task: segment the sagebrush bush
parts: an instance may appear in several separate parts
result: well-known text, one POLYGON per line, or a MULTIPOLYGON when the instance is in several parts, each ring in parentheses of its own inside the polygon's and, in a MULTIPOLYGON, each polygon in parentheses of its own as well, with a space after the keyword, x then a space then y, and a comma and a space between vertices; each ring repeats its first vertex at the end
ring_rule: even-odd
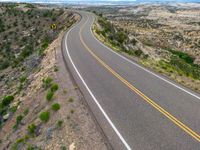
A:
POLYGON ((25 117, 29 112, 29 108, 26 108, 23 113, 25 117))
POLYGON ((54 94, 55 93, 50 90, 48 90, 46 97, 47 102, 48 101, 51 101, 53 98, 54 94))
POLYGON ((57 66, 54 66, 54 71, 57 72, 59 70, 57 66))
POLYGON ((16 117, 16 122, 14 126, 13 125, 13 129, 15 129, 16 130, 19 125, 24 117, 25 116, 19 115, 16 117))
POLYGON ((141 50, 137 50, 133 52, 135 53, 134 54, 139 57, 143 54, 143 51, 141 50))
POLYGON ((20 83, 24 83, 27 79, 27 76, 24 75, 20 77, 20 83))
POLYGON ((30 135, 34 135, 35 134, 36 126, 34 123, 28 126, 28 132, 30 135))
POLYGON ((72 98, 71 96, 68 101, 71 102, 75 101, 74 100, 73 96, 72 98))
POLYGON ((5 106, 7 106, 14 100, 14 96, 10 95, 6 96, 5 96, 2 101, 2 105, 5 106))
POLYGON ((47 77, 42 80, 43 82, 43 86, 45 89, 49 88, 52 84, 53 79, 51 77, 47 77))
POLYGON ((0 60, 0 70, 7 69, 5 68, 9 67, 10 63, 8 59, 2 59, 4 60, 0 60))
POLYGON ((63 122, 62 120, 58 120, 56 124, 56 126, 60 128, 62 126, 63 122))
POLYGON ((60 109, 60 104, 56 103, 55 102, 52 106, 52 110, 57 111, 60 109))
POLYGON ((200 68, 192 65, 183 60, 176 56, 172 56, 170 62, 170 64, 174 66, 174 68, 175 66, 177 70, 179 69, 187 76, 189 76, 195 79, 200 79, 200 68))
POLYGON ((20 124, 23 118, 23 117, 24 116, 21 115, 17 116, 16 120, 16 124, 20 124))
POLYGON ((185 61, 185 62, 189 64, 193 64, 194 60, 194 58, 188 54, 180 51, 172 50, 170 49, 169 51, 173 54, 177 56, 181 59, 185 61))
POLYGON ((47 111, 43 111, 45 112, 41 112, 39 116, 40 120, 44 122, 47 122, 48 121, 50 117, 50 113, 47 111))
POLYGON ((53 92, 57 91, 59 87, 58 84, 53 84, 51 87, 51 91, 53 92))

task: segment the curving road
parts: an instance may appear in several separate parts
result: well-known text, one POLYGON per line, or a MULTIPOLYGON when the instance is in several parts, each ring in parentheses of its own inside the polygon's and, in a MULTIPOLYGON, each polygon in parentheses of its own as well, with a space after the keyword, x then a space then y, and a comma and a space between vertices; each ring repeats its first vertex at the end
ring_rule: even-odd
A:
POLYGON ((116 53, 101 43, 96 39, 91 31, 91 27, 94 21, 95 17, 93 14, 86 12, 79 12, 82 16, 81 20, 68 31, 64 37, 62 42, 63 56, 72 74, 84 95, 87 102, 110 143, 113 149, 120 149, 153 150, 200 150, 200 95, 184 87, 146 69, 139 65, 116 53))

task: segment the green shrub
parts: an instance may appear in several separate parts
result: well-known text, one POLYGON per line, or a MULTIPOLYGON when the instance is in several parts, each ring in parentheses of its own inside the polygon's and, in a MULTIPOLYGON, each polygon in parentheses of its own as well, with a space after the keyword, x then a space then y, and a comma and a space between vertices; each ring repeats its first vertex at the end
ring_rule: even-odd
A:
POLYGON ((43 82, 43 87, 46 89, 50 87, 52 83, 53 79, 51 77, 47 77, 42 80, 43 82))
POLYGON ((29 108, 26 108, 23 113, 25 117, 29 112, 29 108))
POLYGON ((10 95, 7 96, 6 96, 1 100, 0 107, 0 116, 2 116, 6 114, 7 114, 8 109, 10 109, 11 112, 15 112, 17 108, 15 107, 13 107, 9 108, 9 104, 14 100, 14 97, 10 95))
POLYGON ((16 122, 14 126, 13 125, 13 129, 17 129, 17 128, 21 122, 24 117, 25 116, 19 115, 16 117, 16 122))
POLYGON ((63 122, 62 120, 58 120, 56 124, 57 127, 60 128, 62 126, 63 122))
POLYGON ((186 63, 193 64, 194 60, 195 59, 186 53, 180 51, 172 50, 170 49, 169 51, 173 54, 177 56, 181 59, 185 61, 186 63))
POLYGON ((66 146, 61 146, 60 149, 63 150, 67 150, 66 146))
POLYGON ((27 149, 25 150, 43 150, 39 147, 34 145, 28 145, 27 149))
POLYGON ((3 22, 1 18, 0 19, 0 32, 6 31, 5 30, 4 20, 3 22))
POLYGON ((19 56, 19 61, 22 61, 27 57, 31 55, 33 51, 33 47, 29 45, 27 45, 21 52, 19 56))
POLYGON ((53 84, 51 87, 51 91, 53 92, 57 91, 59 87, 58 84, 53 84))
POLYGON ((44 50, 46 49, 40 48, 37 50, 39 55, 41 56, 45 56, 44 50))
POLYGON ((54 94, 55 93, 50 90, 48 90, 46 97, 47 102, 48 101, 51 101, 53 98, 54 94))
POLYGON ((131 42, 133 45, 136 45, 137 41, 134 39, 132 39, 131 42))
POLYGON ((135 52, 134 50, 134 54, 138 57, 140 57, 143 53, 144 52, 140 50, 136 50, 135 52))
POLYGON ((14 100, 14 96, 10 95, 6 96, 5 96, 2 101, 2 105, 5 106, 7 106, 14 100))
POLYGON ((50 10, 44 10, 43 15, 43 17, 51 17, 53 12, 50 10))
POLYGON ((43 42, 41 46, 43 48, 41 49, 46 49, 48 47, 49 43, 47 42, 43 42))
POLYGON ((195 79, 200 79, 200 71, 199 67, 194 66, 190 64, 176 56, 172 56, 170 62, 170 64, 174 66, 174 68, 175 66, 177 70, 181 70, 186 76, 189 76, 195 79))
POLYGON ((69 111, 73 114, 75 111, 72 109, 69 111))
POLYGON ((16 124, 20 124, 23 118, 23 117, 24 116, 21 115, 17 116, 16 120, 16 124))
POLYGON ((10 109, 11 112, 14 113, 16 112, 18 106, 12 106, 10 109))
POLYGON ((55 102, 52 106, 52 110, 57 111, 60 109, 60 104, 56 103, 55 102))
POLYGON ((16 140, 16 142, 12 145, 11 150, 18 150, 21 149, 19 148, 23 146, 22 145, 26 143, 29 138, 29 136, 25 135, 25 136, 21 138, 16 140))
POLYGON ((118 42, 122 44, 123 43, 124 43, 127 38, 128 38, 126 34, 124 32, 120 31, 116 33, 115 38, 118 42))
POLYGON ((45 112, 40 113, 39 118, 42 120, 40 121, 47 122, 48 121, 50 117, 50 113, 47 111, 43 111, 45 112))
POLYGON ((53 22, 55 22, 57 17, 56 17, 54 14, 51 18, 53 22))
POLYGON ((57 72, 58 71, 58 67, 56 66, 54 66, 54 72, 57 72))
POLYGON ((75 101, 74 100, 73 96, 72 98, 71 96, 68 101, 71 102, 75 101))
POLYGON ((24 83, 27 79, 27 76, 24 75, 20 77, 20 83, 24 83))
POLYGON ((9 112, 10 110, 13 114, 14 113, 16 112, 18 107, 20 103, 19 101, 17 104, 9 108, 9 112))
POLYGON ((23 84, 21 82, 17 87, 17 92, 23 91, 22 90, 23 88, 23 84))
POLYGON ((29 145, 27 148, 27 150, 37 150, 35 146, 29 145))
POLYGON ((67 89, 64 89, 63 92, 65 94, 67 94, 67 89))
POLYGON ((28 126, 28 132, 30 135, 34 135, 35 134, 36 126, 35 124, 32 124, 28 126))
MULTIPOLYGON (((113 32, 114 30, 114 29, 111 23, 104 18, 103 17, 99 17, 98 22, 104 29, 104 31, 103 29, 104 34, 109 32, 113 32)), ((103 36, 103 33, 102 34, 103 36)))
POLYGON ((10 64, 8 59, 2 59, 4 60, 0 60, 0 70, 7 69, 5 68, 9 67, 10 64))

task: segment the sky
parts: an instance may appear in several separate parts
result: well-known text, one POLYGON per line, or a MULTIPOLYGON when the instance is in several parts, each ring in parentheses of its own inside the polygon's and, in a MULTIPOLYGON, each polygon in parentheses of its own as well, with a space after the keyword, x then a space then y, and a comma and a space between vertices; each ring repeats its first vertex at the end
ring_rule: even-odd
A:
POLYGON ((124 1, 135 2, 133 1, 140 2, 152 2, 150 1, 155 2, 200 2, 200 0, 0 0, 0 2, 8 2, 6 1, 15 2, 38 2, 51 3, 62 2, 66 3, 71 2, 89 2, 87 1, 95 3, 96 2, 101 2, 101 1, 105 2, 109 2, 113 1, 117 2, 119 1, 124 2, 122 1, 126 2, 124 1))

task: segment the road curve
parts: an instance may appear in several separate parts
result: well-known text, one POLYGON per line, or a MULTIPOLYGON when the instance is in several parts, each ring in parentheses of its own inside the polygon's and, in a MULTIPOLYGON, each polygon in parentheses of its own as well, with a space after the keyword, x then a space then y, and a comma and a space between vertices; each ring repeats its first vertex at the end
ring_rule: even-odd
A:
POLYGON ((93 14, 86 12, 80 12, 82 17, 80 21, 69 30, 64 36, 62 44, 63 56, 75 80, 79 86, 87 102, 108 139, 114 149, 119 150, 123 149, 150 150, 200 150, 200 95, 158 74, 154 73, 131 61, 113 51, 98 41, 92 33, 91 28, 95 18, 93 14))

